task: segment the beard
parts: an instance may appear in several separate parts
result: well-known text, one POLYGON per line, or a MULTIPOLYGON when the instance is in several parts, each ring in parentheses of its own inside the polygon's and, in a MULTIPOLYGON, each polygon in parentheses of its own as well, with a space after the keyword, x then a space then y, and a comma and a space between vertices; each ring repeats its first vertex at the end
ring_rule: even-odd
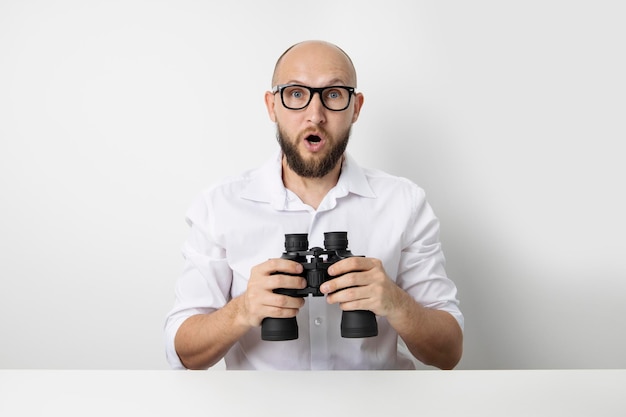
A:
POLYGON ((351 127, 341 133, 338 141, 333 141, 331 136, 326 132, 324 132, 324 137, 332 139, 326 142, 326 149, 324 154, 318 157, 307 159, 303 158, 298 150, 297 143, 286 135, 278 124, 277 129, 277 139, 286 160, 288 166, 298 175, 305 178, 321 178, 328 174, 335 167, 342 157, 347 147, 351 131, 351 127))

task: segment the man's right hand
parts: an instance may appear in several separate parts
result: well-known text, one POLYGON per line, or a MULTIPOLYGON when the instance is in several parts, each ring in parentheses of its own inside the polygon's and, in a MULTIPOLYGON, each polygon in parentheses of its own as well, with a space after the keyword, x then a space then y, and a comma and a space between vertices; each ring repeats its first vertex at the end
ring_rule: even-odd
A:
POLYGON ((246 291, 243 295, 244 301, 244 317, 248 324, 254 327, 260 326, 263 319, 267 317, 278 318, 288 318, 296 316, 299 310, 304 304, 304 298, 294 297, 274 293, 273 290, 279 288, 302 289, 306 287, 306 280, 302 277, 293 275, 303 273, 303 265, 290 260, 275 258, 264 262, 252 268, 246 291))
POLYGON ((252 268, 247 288, 244 293, 233 299, 222 308, 210 313, 193 315, 185 320, 180 327, 175 338, 175 347, 178 355, 184 366, 190 369, 205 369, 217 363, 228 351, 232 345, 253 327, 259 327, 263 319, 267 317, 287 318, 296 316, 304 302, 303 298, 277 294, 272 291, 277 288, 286 288, 301 289, 306 287, 306 280, 300 276, 288 275, 302 273, 302 265, 296 262, 284 259, 271 259, 252 268))

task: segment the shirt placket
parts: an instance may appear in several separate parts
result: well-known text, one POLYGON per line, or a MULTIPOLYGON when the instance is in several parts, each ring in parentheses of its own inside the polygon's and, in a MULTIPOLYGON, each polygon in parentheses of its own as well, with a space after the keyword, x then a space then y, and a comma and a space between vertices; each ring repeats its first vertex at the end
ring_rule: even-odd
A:
MULTIPOLYGON (((330 362, 330 353, 328 335, 328 326, 332 325, 329 321, 327 303, 325 297, 308 297, 310 298, 306 301, 310 303, 309 310, 309 326, 310 338, 311 360, 311 369, 315 370, 328 369, 330 362)), ((316 246, 323 248, 323 235, 327 226, 323 220, 325 216, 319 211, 315 211, 311 217, 311 221, 309 229, 309 239, 311 247, 316 246)))
MULTIPOLYGON (((331 353, 329 335, 330 330, 340 332, 339 323, 331 322, 328 305, 325 297, 315 297, 309 296, 306 301, 308 305, 308 325, 311 362, 310 366, 312 370, 321 370, 328 369, 331 365, 331 353), (329 329, 328 326, 335 326, 337 329, 329 329)), ((305 210, 310 212, 310 221, 308 229, 309 247, 323 247, 324 233, 333 230, 326 230, 329 226, 327 220, 329 212, 337 205, 337 193, 344 195, 348 193, 344 188, 335 188, 329 192, 316 210, 302 203, 300 199, 288 190, 288 209, 295 210, 305 210)))

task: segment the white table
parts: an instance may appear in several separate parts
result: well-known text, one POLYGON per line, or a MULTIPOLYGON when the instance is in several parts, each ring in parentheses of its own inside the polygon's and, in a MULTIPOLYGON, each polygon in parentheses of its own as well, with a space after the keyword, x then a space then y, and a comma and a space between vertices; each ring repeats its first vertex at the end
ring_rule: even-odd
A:
POLYGON ((626 416, 626 370, 450 371, 377 371, 281 372, 202 371, 0 370, 0 416, 179 416, 184 417, 218 415, 249 416, 396 416, 414 415, 434 416, 626 416))

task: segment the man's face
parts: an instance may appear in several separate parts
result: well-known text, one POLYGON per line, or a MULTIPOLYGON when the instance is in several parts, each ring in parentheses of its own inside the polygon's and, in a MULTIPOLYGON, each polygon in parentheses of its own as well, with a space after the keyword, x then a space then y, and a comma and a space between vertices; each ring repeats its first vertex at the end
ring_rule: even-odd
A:
MULTIPOLYGON (((333 169, 339 162, 347 146, 351 126, 357 119, 363 99, 360 93, 352 97, 348 109, 341 111, 332 111, 323 106, 319 94, 315 93, 308 106, 300 110, 290 110, 283 106, 279 93, 273 94, 269 91, 266 95, 266 103, 270 117, 277 125, 277 138, 290 168, 302 177, 315 178, 323 177, 333 169)), ((275 85, 290 84, 299 84, 311 87, 344 86, 355 87, 356 79, 351 65, 343 53, 330 45, 317 43, 308 43, 296 46, 285 55, 277 68, 274 79, 275 85)))

